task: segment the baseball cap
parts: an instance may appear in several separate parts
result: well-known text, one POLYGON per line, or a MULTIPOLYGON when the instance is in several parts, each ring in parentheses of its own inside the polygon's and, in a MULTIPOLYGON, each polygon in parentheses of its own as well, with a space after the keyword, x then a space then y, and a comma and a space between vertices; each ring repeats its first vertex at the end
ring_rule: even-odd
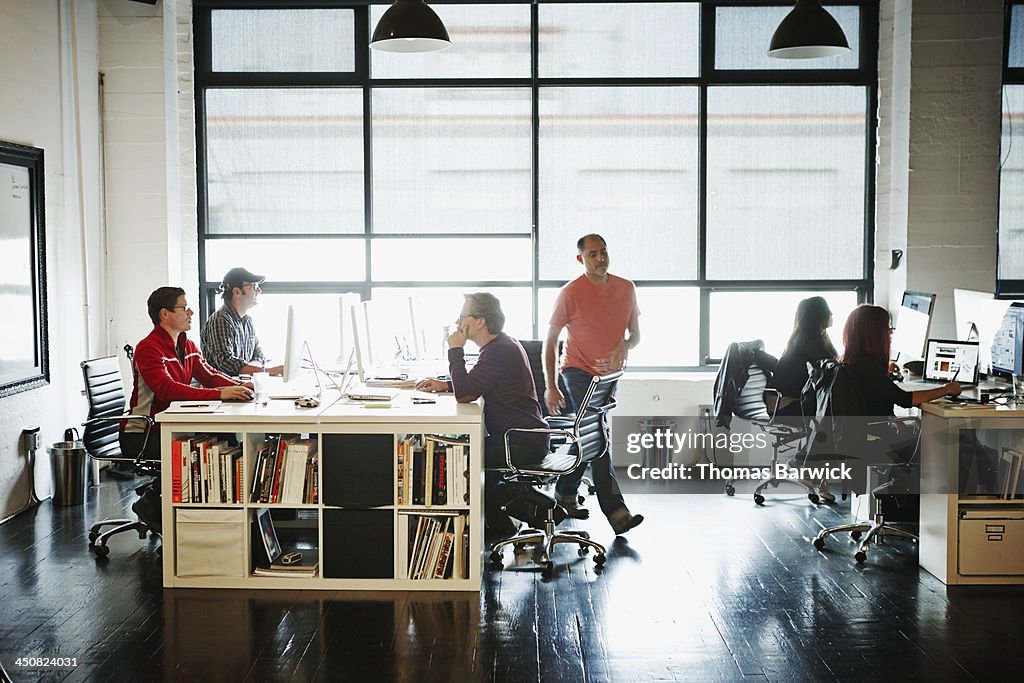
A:
POLYGON ((241 287, 245 282, 254 283, 263 283, 267 277, 261 275, 257 275, 245 268, 241 267, 235 267, 228 271, 223 278, 221 286, 224 290, 234 287, 241 287))

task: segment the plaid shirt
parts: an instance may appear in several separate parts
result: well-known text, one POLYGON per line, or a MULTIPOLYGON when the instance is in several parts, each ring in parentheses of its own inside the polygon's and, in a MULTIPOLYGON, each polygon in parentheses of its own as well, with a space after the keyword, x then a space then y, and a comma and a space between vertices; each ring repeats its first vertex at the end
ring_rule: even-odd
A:
POLYGON ((238 375, 242 367, 246 365, 259 366, 265 364, 265 357, 258 341, 252 320, 249 315, 240 316, 230 303, 226 303, 207 320, 202 330, 201 337, 203 355, 214 368, 228 375, 238 375))

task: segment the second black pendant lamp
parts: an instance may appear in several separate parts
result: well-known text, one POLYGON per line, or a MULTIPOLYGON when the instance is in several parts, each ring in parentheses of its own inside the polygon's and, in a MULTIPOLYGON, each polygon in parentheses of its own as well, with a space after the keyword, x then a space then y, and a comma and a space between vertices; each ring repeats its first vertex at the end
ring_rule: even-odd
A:
POLYGON ((781 22, 772 37, 767 55, 774 58, 791 59, 805 59, 827 57, 849 52, 850 48, 844 32, 834 17, 826 11, 818 0, 797 0, 795 6, 781 22))
POLYGON ((370 47, 377 50, 395 52, 426 52, 444 49, 451 45, 451 40, 443 23, 436 13, 421 0, 396 0, 392 6, 386 10, 379 20, 371 38, 370 47))

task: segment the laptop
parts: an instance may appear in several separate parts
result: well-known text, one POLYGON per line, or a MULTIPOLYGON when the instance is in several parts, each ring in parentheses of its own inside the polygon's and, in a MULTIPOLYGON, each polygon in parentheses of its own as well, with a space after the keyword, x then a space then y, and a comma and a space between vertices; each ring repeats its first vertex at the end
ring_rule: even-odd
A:
POLYGON ((899 383, 904 390, 927 389, 956 380, 965 388, 978 384, 979 374, 979 341, 970 341, 928 339, 921 380, 899 383))

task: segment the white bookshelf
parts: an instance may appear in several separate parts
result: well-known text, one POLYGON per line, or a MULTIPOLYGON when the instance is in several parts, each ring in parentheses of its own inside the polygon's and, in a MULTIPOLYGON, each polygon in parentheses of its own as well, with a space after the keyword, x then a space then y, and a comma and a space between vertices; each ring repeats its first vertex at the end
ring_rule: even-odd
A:
POLYGON ((441 396, 436 404, 413 405, 403 393, 387 408, 366 408, 360 405, 325 401, 323 408, 296 409, 290 401, 273 401, 268 404, 225 404, 223 413, 159 414, 162 444, 163 567, 165 587, 354 590, 440 590, 479 591, 481 578, 483 425, 479 404, 456 404, 453 397, 441 396), (399 437, 454 434, 465 440, 468 450, 469 503, 437 505, 397 504, 397 453, 399 437), (181 503, 172 501, 172 441, 201 434, 222 436, 238 442, 242 447, 243 501, 236 503, 181 503), (400 564, 399 527, 410 513, 428 515, 444 511, 466 515, 469 551, 461 554, 467 577, 456 576, 453 556, 452 579, 410 579, 397 576, 400 564), (318 500, 314 503, 258 503, 250 500, 258 448, 267 435, 306 435, 318 441, 318 500), (252 525, 260 508, 307 511, 305 524, 315 523, 319 567, 316 577, 255 576, 252 525), (337 494, 346 486, 340 483, 332 490, 341 470, 351 477, 352 496, 368 495, 367 500, 338 503, 337 494), (376 558, 377 570, 372 577, 352 576, 348 561, 357 566, 363 557, 376 558), (363 470, 377 473, 377 492, 361 490, 363 470), (344 525, 350 519, 370 519, 384 531, 375 534, 370 527, 344 525), (351 443, 373 443, 365 452, 352 452, 351 443), (380 483, 379 473, 389 470, 389 482, 380 483), (383 558, 388 557, 390 570, 379 569, 383 558), (353 544, 351 538, 370 535, 353 544), (388 487, 388 496, 383 498, 383 485, 388 487))

